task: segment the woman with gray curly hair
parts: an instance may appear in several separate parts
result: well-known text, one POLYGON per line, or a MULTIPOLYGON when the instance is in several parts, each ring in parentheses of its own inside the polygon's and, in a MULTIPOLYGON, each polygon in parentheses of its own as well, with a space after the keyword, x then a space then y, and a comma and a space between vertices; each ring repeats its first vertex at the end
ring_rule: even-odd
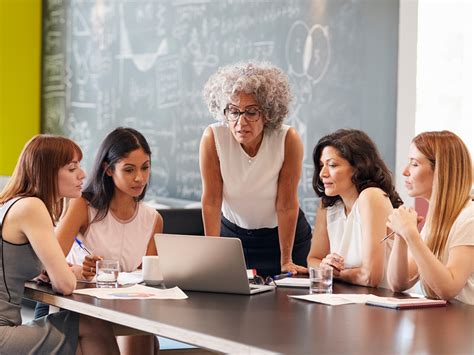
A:
POLYGON ((299 208, 297 190, 302 168, 303 146, 300 138, 295 129, 283 124, 288 112, 291 95, 287 76, 282 70, 268 62, 246 62, 222 67, 210 77, 203 90, 204 99, 210 111, 219 122, 212 124, 205 129, 200 146, 200 166, 203 184, 202 203, 205 234, 209 236, 237 237, 242 241, 247 267, 256 269, 260 275, 274 275, 281 272, 306 273, 306 259, 311 243, 311 229, 303 213, 299 208))

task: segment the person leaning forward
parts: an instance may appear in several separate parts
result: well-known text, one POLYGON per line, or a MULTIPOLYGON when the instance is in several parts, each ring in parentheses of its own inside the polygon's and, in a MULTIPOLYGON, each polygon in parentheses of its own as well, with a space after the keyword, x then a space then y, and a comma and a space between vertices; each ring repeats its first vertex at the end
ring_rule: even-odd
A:
POLYGON ((291 96, 288 78, 281 69, 267 62, 246 62, 222 67, 210 77, 203 90, 204 99, 210 111, 218 122, 206 127, 200 145, 200 164, 203 186, 202 201, 204 228, 206 236, 238 237, 242 242, 247 268, 255 268, 260 275, 273 275, 282 272, 307 273, 306 259, 311 243, 311 229, 303 213, 299 208, 297 189, 302 167, 303 147, 301 140, 295 129, 282 123, 287 115, 291 96))

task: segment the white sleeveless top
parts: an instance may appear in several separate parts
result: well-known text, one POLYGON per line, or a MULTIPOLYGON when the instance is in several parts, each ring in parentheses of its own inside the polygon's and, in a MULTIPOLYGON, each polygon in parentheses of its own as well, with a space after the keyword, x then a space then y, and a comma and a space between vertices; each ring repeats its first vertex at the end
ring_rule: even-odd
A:
MULTIPOLYGON (((155 209, 141 202, 139 202, 134 215, 128 220, 120 220, 110 210, 102 221, 92 223, 81 238, 86 247, 96 255, 109 259, 119 260, 120 272, 131 272, 137 269, 142 260, 142 256, 146 255, 147 246, 151 237, 152 237, 158 213, 155 209)), ((74 264, 82 264, 84 258, 86 254, 76 243, 74 243, 67 257, 68 261, 74 264)), ((94 208, 88 205, 88 212, 89 222, 93 220, 98 211, 94 208)))
POLYGON ((223 195, 222 212, 225 218, 237 225, 246 229, 273 228, 277 226, 276 200, 277 195, 279 174, 284 161, 285 149, 285 139, 289 126, 283 125, 278 129, 264 131, 263 140, 255 157, 250 157, 236 140, 227 126, 221 122, 210 125, 213 132, 218 156, 219 157, 221 174, 223 181, 223 195))
MULTIPOLYGON (((340 254, 344 259, 344 268, 354 268, 362 266, 362 243, 363 237, 362 233, 360 212, 357 198, 350 213, 346 216, 343 202, 339 201, 334 205, 327 208, 327 228, 330 245, 330 252, 340 254)), ((382 280, 378 286, 389 289, 386 277, 386 271, 391 248, 393 243, 390 239, 384 242, 385 251, 384 264, 384 272, 382 280)))

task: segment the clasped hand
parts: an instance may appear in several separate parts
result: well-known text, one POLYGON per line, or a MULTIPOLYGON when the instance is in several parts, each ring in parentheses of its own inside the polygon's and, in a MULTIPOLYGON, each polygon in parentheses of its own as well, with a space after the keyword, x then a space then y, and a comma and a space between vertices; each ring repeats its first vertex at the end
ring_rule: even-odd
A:
POLYGON ((422 216, 418 216, 417 212, 412 208, 407 208, 403 205, 392 211, 394 212, 389 216, 387 221, 386 226, 396 234, 401 237, 406 241, 410 237, 418 234, 417 224, 423 222, 424 218, 422 216))
POLYGON ((341 271, 344 270, 344 257, 336 253, 331 253, 325 256, 321 261, 321 265, 327 265, 333 268, 333 274, 334 278, 339 276, 341 271))

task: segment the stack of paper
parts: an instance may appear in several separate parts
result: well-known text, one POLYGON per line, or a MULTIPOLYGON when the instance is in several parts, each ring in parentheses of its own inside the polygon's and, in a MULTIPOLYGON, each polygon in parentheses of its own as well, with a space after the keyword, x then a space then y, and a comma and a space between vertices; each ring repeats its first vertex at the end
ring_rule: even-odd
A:
POLYGON ((332 294, 326 293, 328 294, 319 294, 297 295, 289 295, 289 297, 314 302, 320 303, 328 305, 339 305, 355 303, 361 303, 365 304, 367 300, 370 295, 364 294, 332 294))
POLYGON ((385 307, 390 308, 401 309, 416 308, 429 307, 440 306, 444 306, 448 303, 444 300, 440 300, 421 298, 405 298, 383 297, 379 297, 371 294, 366 303, 369 305, 385 307))
POLYGON ((139 285, 133 285, 135 286, 120 288, 96 288, 78 289, 73 292, 75 294, 88 295, 102 299, 185 299, 189 297, 178 287, 167 289, 160 289, 139 285))
POLYGON ((279 279, 281 280, 276 280, 275 283, 280 287, 298 287, 309 288, 310 285, 309 278, 298 278, 288 277, 290 278, 279 279))

